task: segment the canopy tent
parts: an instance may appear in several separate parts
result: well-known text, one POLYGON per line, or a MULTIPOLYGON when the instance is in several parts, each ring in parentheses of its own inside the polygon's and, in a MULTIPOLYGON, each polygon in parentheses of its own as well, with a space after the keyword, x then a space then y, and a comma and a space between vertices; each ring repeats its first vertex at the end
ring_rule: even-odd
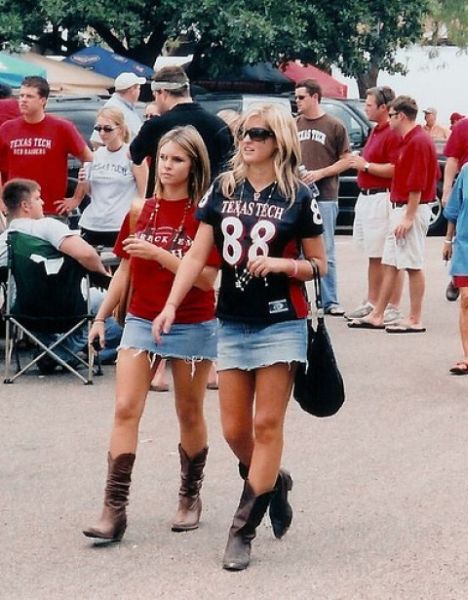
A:
POLYGON ((44 68, 40 66, 31 64, 19 58, 6 53, 0 52, 0 83, 7 84, 14 88, 19 88, 24 77, 32 75, 46 77, 46 72, 44 68))
POLYGON ((347 98, 347 85, 341 83, 325 72, 312 65, 307 65, 305 66, 298 62, 293 62, 291 61, 280 66, 281 72, 292 81, 297 82, 301 80, 309 78, 317 80, 321 87, 323 95, 332 98, 347 98))
POLYGON ((112 52, 98 46, 90 46, 79 51, 65 58, 65 62, 70 63, 107 76, 114 79, 123 72, 132 72, 141 77, 150 78, 153 74, 152 68, 131 59, 112 52))
POLYGON ((33 65, 40 67, 46 71, 46 77, 48 81, 52 92, 56 93, 73 94, 108 94, 108 90, 113 86, 113 79, 64 62, 56 60, 31 52, 20 55, 22 59, 33 65))
POLYGON ((270 63, 266 62, 243 66, 235 70, 227 70, 223 72, 215 79, 208 79, 201 73, 190 74, 192 79, 199 85, 209 90, 266 92, 267 91, 272 92, 289 91, 292 87, 291 81, 270 63))

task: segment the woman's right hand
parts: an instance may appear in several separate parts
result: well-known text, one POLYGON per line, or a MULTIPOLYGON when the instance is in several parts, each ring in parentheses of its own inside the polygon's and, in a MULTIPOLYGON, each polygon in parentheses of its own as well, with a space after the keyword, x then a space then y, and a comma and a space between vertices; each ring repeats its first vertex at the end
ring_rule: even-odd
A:
POLYGON ((161 343, 161 334, 168 334, 175 319, 175 314, 176 312, 174 304, 166 304, 162 311, 160 313, 153 321, 152 328, 152 332, 153 336, 158 344, 161 343))
POLYGON ((92 347, 94 352, 97 353, 97 348, 103 349, 105 346, 105 322, 102 320, 95 320, 92 325, 89 332, 88 339, 88 344, 92 347))

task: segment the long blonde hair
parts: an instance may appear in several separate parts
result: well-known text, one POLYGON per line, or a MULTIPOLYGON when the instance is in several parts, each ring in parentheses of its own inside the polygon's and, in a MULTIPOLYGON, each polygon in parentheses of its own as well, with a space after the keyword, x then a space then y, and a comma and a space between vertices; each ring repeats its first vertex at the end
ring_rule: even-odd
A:
MULTIPOLYGON (((263 121, 265 128, 270 129, 275 135, 277 147, 272 157, 274 171, 278 189, 283 197, 287 198, 294 202, 300 182, 298 168, 301 162, 301 152, 296 125, 292 116, 287 114, 284 108, 274 105, 266 104, 255 106, 242 115, 237 125, 236 133, 243 128, 252 117, 259 117, 263 121)), ((243 161, 238 142, 236 142, 236 151, 230 162, 230 170, 220 175, 220 182, 223 195, 228 198, 232 197, 235 189, 247 176, 248 167, 243 161)))
POLYGON ((130 140, 130 132, 125 120, 124 114, 120 109, 112 107, 105 107, 98 112, 97 117, 102 117, 110 120, 117 126, 121 128, 122 134, 122 138, 125 143, 128 143, 130 140))
MULTIPOLYGON (((156 161, 159 161, 160 152, 162 147, 169 142, 173 142, 179 145, 191 160, 191 164, 188 182, 188 192, 191 200, 196 205, 206 192, 210 183, 211 174, 209 158, 205 143, 196 129, 191 125, 174 128, 162 136, 158 145, 156 161)), ((155 193, 160 198, 163 194, 163 187, 157 174, 158 171, 156 163, 156 172, 155 193)))

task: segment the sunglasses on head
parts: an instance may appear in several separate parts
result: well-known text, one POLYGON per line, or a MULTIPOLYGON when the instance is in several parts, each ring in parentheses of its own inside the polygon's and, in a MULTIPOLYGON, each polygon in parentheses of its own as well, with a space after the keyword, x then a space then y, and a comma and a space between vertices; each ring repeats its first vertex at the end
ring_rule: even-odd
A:
POLYGON ((269 129, 258 127, 252 127, 254 128, 244 129, 240 128, 237 135, 239 139, 244 139, 248 135, 252 141, 264 141, 270 137, 275 137, 273 132, 269 129))
POLYGON ((103 126, 97 125, 93 127, 94 131, 99 132, 103 131, 107 133, 113 132, 118 127, 114 127, 106 125, 103 126))

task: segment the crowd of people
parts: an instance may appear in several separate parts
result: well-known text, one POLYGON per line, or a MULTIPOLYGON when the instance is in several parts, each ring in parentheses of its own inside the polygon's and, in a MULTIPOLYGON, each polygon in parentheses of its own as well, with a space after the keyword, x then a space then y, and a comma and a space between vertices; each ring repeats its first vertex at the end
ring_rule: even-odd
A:
POLYGON ((90 147, 70 122, 47 115, 48 83, 40 77, 26 77, 19 91, 19 113, 0 126, 0 163, 3 204, 9 227, 0 237, 0 264, 6 264, 6 237, 9 230, 23 231, 47 241, 94 272, 107 273, 95 247, 111 246, 119 261, 106 294, 100 293, 93 305, 95 317, 87 341, 104 351, 118 347, 114 417, 107 458, 108 468, 100 520, 82 532, 91 539, 107 543, 121 541, 127 526, 127 507, 141 419, 148 393, 164 360, 170 360, 179 430, 180 482, 178 506, 171 525, 173 532, 197 529, 202 511, 201 490, 210 442, 202 406, 212 364, 216 362, 223 434, 237 461, 243 489, 229 532, 222 564, 226 570, 240 571, 248 567, 256 529, 268 511, 275 537, 282 538, 292 523, 293 511, 287 496, 293 485, 292 475, 281 466, 285 415, 298 364, 306 362, 308 306, 305 285, 317 266, 322 280, 325 314, 346 318, 351 329, 376 329, 395 334, 423 333, 424 245, 440 173, 434 139, 446 141, 447 162, 444 180, 445 214, 449 223, 442 255, 452 261, 453 286, 460 290, 460 328, 464 356, 451 370, 455 375, 468 373, 468 157, 468 119, 461 117, 450 132, 437 123, 435 108, 424 109, 425 126, 417 125, 418 108, 413 98, 396 95, 389 86, 368 89, 364 109, 375 125, 360 156, 353 154, 345 126, 321 108, 322 90, 314 79, 296 83, 297 119, 276 105, 259 104, 242 114, 226 110, 215 117, 191 99, 189 78, 180 67, 166 67, 155 73, 151 85, 154 98, 141 120, 135 109, 143 79, 125 72, 115 80, 115 93, 97 115, 90 147), (356 169, 360 191, 356 206, 353 236, 367 258, 367 289, 361 306, 344 311, 339 298, 334 240, 338 206, 339 174, 348 169, 356 169), (66 197, 67 159, 70 153, 83 162, 74 195, 66 197), (91 199, 81 215, 78 232, 67 227, 65 216, 80 206, 86 194, 91 199), (127 289, 131 292, 123 331, 112 317, 127 289), (410 309, 407 318, 401 318, 400 305, 406 270, 409 284, 410 309))

